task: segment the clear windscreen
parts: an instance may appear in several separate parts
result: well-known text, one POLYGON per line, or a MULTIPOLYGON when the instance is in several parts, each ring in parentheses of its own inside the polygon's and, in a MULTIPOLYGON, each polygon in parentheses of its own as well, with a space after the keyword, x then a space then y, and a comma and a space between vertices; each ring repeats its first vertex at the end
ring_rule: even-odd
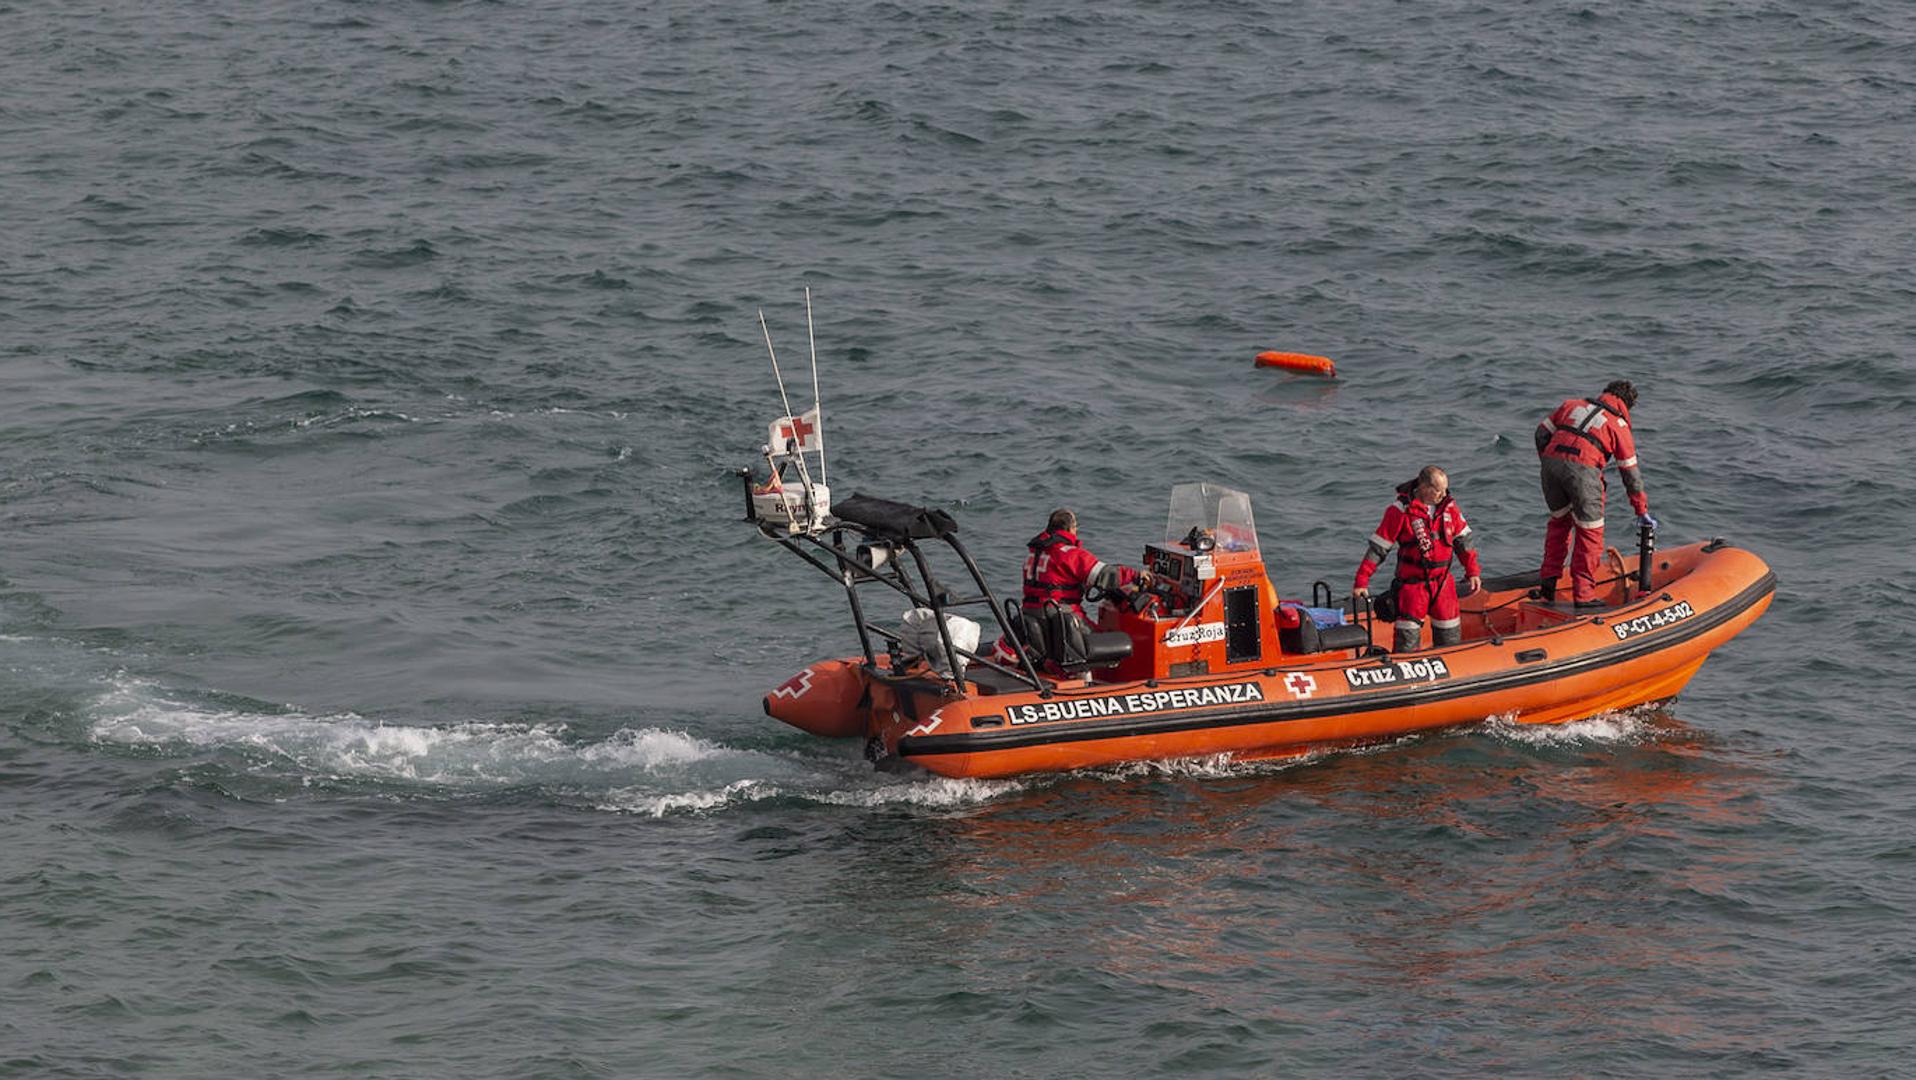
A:
POLYGON ((1220 485, 1200 482, 1175 485, 1171 491, 1164 542, 1170 544, 1183 543, 1194 528, 1212 535, 1220 551, 1258 551, 1258 545, 1250 499, 1246 493, 1220 485))

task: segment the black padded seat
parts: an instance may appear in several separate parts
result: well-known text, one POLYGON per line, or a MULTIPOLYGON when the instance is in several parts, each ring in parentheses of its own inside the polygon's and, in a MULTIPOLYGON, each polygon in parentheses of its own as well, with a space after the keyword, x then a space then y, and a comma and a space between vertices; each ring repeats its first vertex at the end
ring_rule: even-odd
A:
POLYGON ((1114 666, 1131 656, 1133 651, 1133 641, 1127 633, 1113 631, 1091 631, 1086 635, 1084 653, 1086 662, 1093 667, 1107 667, 1114 666))
POLYGON ((1363 625, 1348 624, 1339 626, 1320 628, 1318 632, 1320 648, 1324 651, 1333 651, 1362 648, 1371 644, 1371 634, 1363 625))
POLYGON ((1049 661, 1066 674, 1115 666, 1132 655, 1133 645, 1130 637, 1123 632, 1091 630, 1084 620, 1069 608, 1055 603, 1047 603, 1041 611, 1021 610, 1017 622, 1020 637, 1035 661, 1049 661))
POLYGON ((1122 633, 1093 631, 1072 609, 1053 603, 1044 608, 1046 650, 1049 657, 1067 673, 1114 666, 1131 655, 1132 644, 1128 635, 1122 633))
POLYGON ((1371 644, 1370 632, 1361 624, 1348 624, 1330 627, 1318 627, 1305 614, 1297 628, 1280 628, 1280 643, 1286 652, 1302 655, 1365 648, 1371 644))

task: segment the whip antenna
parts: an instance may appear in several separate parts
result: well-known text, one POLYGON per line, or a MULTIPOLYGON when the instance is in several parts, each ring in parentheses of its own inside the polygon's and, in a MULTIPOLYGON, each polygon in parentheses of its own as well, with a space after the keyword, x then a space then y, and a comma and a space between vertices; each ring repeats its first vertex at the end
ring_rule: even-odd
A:
MULTIPOLYGON (((803 447, 804 435, 795 428, 799 418, 794 418, 778 366, 775 353, 762 309, 758 309, 758 315, 784 408, 787 423, 792 426, 795 443, 788 442, 787 446, 803 447)), ((795 449, 794 455, 801 482, 806 490, 808 501, 811 496, 812 483, 802 449, 795 449)), ((788 447, 782 446, 778 449, 784 453, 788 447)), ((821 483, 823 465, 821 454, 821 483)), ((778 471, 774 468, 774 477, 778 471)))
POLYGON ((792 415, 791 410, 777 362, 775 350, 772 344, 762 309, 758 309, 758 316, 771 359, 771 363, 785 410, 786 416, 792 415))
POLYGON ((811 353, 812 375, 814 386, 814 411, 818 414, 817 426, 819 437, 820 475, 819 480, 821 484, 827 483, 825 444, 823 431, 824 425, 817 368, 816 348, 812 314, 811 297, 809 286, 805 286, 808 339, 811 353))

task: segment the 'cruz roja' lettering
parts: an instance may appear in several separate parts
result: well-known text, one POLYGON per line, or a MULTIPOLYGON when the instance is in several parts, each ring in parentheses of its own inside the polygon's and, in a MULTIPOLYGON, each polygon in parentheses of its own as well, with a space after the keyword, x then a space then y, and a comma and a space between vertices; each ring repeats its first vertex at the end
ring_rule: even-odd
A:
POLYGON ((1436 656, 1410 660, 1399 660, 1371 666, 1345 669, 1344 673, 1350 688, 1354 690, 1441 680, 1450 678, 1450 672, 1445 662, 1436 656))
POLYGON ((1039 703, 1010 705, 1005 709, 1011 724, 1025 724, 1143 714, 1172 710, 1261 702, 1266 700, 1257 682, 1240 683, 1102 696, 1058 699, 1039 703))

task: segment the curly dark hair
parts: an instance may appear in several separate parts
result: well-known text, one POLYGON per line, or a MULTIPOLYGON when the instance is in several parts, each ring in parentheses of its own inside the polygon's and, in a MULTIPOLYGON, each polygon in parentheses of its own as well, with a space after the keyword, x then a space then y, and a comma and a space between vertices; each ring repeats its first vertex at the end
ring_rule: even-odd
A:
POLYGON ((1603 393, 1614 396, 1623 402, 1627 408, 1634 408, 1637 401, 1637 393, 1632 383, 1627 380, 1614 380, 1605 387, 1603 393))

